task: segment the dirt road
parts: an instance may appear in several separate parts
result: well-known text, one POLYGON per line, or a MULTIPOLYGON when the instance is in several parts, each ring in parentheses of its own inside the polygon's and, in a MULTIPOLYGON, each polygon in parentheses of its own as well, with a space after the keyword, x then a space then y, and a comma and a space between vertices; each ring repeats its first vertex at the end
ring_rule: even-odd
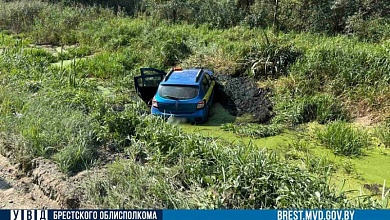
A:
POLYGON ((32 179, 21 173, 15 166, 11 165, 8 159, 0 155, 0 209, 30 209, 57 208, 61 208, 58 204, 44 195, 37 185, 32 182, 32 179))

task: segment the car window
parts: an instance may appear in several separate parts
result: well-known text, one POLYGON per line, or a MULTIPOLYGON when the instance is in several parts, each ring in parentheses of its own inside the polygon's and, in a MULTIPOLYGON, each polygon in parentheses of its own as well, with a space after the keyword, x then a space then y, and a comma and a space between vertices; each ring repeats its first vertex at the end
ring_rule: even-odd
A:
MULTIPOLYGON (((210 84, 209 86, 209 82, 206 77, 203 77, 201 83, 202 87, 204 92, 207 92, 209 88, 210 84)), ((207 75, 206 73, 205 75, 207 75)))
POLYGON ((206 77, 210 85, 211 83, 211 79, 210 75, 206 73, 205 75, 205 79, 206 77))
POLYGON ((149 87, 147 86, 157 87, 158 85, 162 80, 162 76, 149 76, 147 77, 139 78, 138 81, 138 85, 141 87, 149 87))
POLYGON ((183 100, 190 99, 194 98, 198 96, 199 91, 198 87, 193 86, 177 85, 160 85, 158 91, 159 96, 169 99, 174 99, 183 100))

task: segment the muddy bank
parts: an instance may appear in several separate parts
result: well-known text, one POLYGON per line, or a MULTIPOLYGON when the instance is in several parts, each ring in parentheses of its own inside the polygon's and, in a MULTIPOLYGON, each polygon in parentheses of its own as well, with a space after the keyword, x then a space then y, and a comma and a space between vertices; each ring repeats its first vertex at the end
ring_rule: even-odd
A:
POLYGON ((228 110, 230 114, 237 116, 241 116, 247 114, 251 116, 254 122, 261 123, 265 123, 269 121, 274 115, 273 110, 273 105, 270 99, 271 91, 269 88, 259 88, 254 79, 247 77, 234 77, 223 75, 217 75, 217 81, 218 83, 215 95, 215 100, 228 110))
POLYGON ((74 209, 80 207, 80 199, 81 193, 77 190, 77 186, 68 180, 67 176, 61 172, 56 164, 51 161, 47 159, 41 158, 37 158, 32 161, 32 165, 31 169, 28 174, 32 178, 33 182, 39 186, 43 193, 51 199, 57 201, 61 206, 61 207, 74 209))
POLYGON ((0 156, 0 208, 5 209, 42 209, 46 208, 57 209, 61 207, 57 202, 51 199, 42 192, 38 185, 35 184, 31 178, 27 176, 18 168, 10 163, 7 157, 0 156))

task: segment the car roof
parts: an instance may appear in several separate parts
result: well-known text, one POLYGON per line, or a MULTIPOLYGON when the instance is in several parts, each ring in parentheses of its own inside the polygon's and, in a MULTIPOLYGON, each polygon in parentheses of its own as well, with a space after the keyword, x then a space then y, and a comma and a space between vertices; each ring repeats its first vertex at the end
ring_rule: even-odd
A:
MULTIPOLYGON (((167 77, 168 77, 166 81, 165 80, 160 83, 163 85, 199 85, 201 80, 200 79, 197 83, 196 80, 196 78, 198 74, 201 69, 185 69, 183 70, 176 70, 166 76, 167 77)), ((213 73, 209 70, 204 70, 202 71, 209 73, 211 76, 212 74, 213 73)), ((204 74, 205 73, 201 74, 204 75, 204 74)))

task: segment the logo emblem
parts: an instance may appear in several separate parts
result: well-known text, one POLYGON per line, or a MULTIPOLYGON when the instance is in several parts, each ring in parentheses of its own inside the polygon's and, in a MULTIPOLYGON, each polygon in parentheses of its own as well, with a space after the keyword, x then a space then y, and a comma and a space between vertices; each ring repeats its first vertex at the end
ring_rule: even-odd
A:
POLYGON ((176 100, 175 107, 177 111, 178 108, 178 102, 176 100))

